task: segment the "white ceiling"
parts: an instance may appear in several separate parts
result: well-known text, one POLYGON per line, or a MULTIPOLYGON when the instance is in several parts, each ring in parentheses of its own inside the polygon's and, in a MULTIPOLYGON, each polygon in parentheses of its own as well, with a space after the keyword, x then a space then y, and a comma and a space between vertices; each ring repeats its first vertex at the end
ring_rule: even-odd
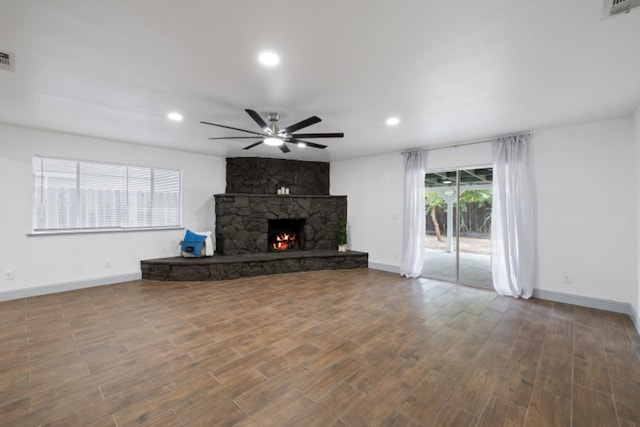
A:
POLYGON ((578 122, 630 115, 640 103, 640 10, 603 20, 603 0, 463 0, 443 2, 428 0, 371 1, 357 0, 292 1, 124 0, 2 0, 0 11, 0 49, 16 53, 16 72, 0 71, 0 122, 223 156, 249 155, 314 160, 337 160, 451 143, 578 122), (259 129, 243 109, 280 112, 283 126, 317 114, 323 121, 303 132, 345 132, 344 139, 314 140, 329 146, 326 150, 292 148, 288 155, 265 145, 246 151, 240 149, 252 141, 208 141, 208 136, 247 135, 199 124, 203 120, 253 130, 259 129), (258 64, 257 55, 266 49, 280 53, 281 63, 271 70, 258 64), (186 117, 182 123, 169 122, 165 115, 175 109, 186 117), (398 127, 386 127, 383 121, 392 114, 402 119, 398 127))

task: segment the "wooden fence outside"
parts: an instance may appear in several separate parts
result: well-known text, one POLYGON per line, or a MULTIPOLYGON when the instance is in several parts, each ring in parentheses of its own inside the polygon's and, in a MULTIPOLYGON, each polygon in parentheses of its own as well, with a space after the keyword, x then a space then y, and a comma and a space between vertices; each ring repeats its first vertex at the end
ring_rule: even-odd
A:
MULTIPOLYGON (((485 235, 491 233, 491 205, 486 203, 481 206, 477 203, 466 203, 461 216, 461 234, 468 235, 480 234, 485 235)), ((446 210, 436 207, 436 218, 442 234, 446 234, 447 218, 446 210)), ((435 228, 430 214, 427 210, 426 227, 427 234, 435 234, 435 228)), ((457 231, 455 221, 457 213, 457 207, 454 207, 453 218, 454 216, 454 233, 457 231)))

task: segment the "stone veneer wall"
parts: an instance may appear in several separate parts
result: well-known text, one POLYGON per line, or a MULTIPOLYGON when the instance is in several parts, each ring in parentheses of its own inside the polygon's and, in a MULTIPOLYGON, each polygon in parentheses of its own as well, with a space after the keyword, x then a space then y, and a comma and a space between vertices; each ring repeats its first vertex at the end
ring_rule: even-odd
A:
POLYGON ((305 219, 304 234, 304 250, 321 249, 337 249, 337 234, 340 217, 347 217, 347 196, 283 196, 240 194, 217 194, 215 198, 216 226, 216 252, 223 255, 233 255, 268 252, 268 219, 305 219))
POLYGON ((328 162, 303 161, 267 158, 241 157, 237 158, 227 158, 226 173, 226 194, 246 194, 275 195, 279 187, 288 187, 291 195, 329 195, 329 175, 330 167, 328 162))

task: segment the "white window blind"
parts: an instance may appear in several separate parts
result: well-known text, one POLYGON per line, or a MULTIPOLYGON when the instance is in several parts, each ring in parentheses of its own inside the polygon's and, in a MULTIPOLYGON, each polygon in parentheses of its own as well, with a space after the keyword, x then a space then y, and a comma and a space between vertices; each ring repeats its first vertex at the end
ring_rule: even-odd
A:
POLYGON ((181 227, 181 172, 177 170, 162 169, 109 163, 50 158, 38 156, 33 156, 33 232, 75 230, 109 230, 166 227, 181 227))

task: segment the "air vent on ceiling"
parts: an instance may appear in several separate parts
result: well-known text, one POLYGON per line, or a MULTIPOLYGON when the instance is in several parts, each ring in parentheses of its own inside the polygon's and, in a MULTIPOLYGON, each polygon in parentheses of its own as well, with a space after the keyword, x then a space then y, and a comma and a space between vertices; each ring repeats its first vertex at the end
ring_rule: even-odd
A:
POLYGON ((606 0, 605 5, 605 10, 607 15, 611 16, 623 13, 628 13, 632 9, 636 7, 640 6, 640 0, 606 0))
POLYGON ((10 71, 14 71, 15 69, 15 56, 13 53, 6 51, 0 51, 0 69, 2 69, 10 71))

